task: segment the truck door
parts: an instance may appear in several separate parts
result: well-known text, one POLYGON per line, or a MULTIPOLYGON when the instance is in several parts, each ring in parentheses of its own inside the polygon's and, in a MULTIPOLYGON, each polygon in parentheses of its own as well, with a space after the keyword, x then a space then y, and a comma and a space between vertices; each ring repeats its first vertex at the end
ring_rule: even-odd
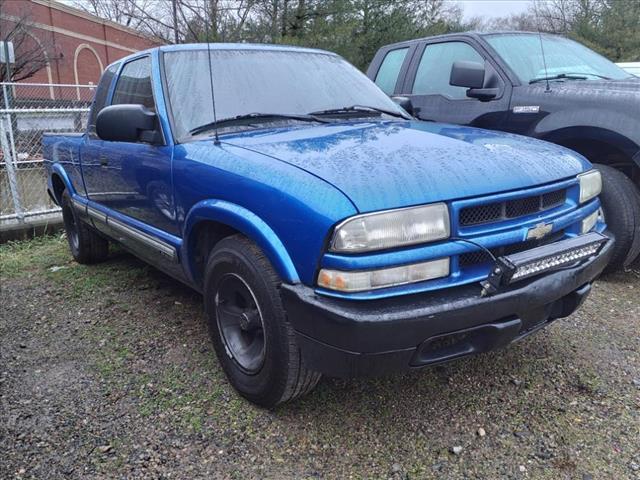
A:
MULTIPOLYGON (((171 174, 172 147, 168 145, 154 145, 142 142, 123 142, 103 141, 100 154, 100 165, 101 177, 98 191, 94 191, 93 195, 95 200, 112 210, 133 218, 171 234, 178 235, 176 223, 171 174)), ((156 112, 151 71, 152 58, 147 55, 127 62, 123 67, 118 77, 112 97, 111 104, 140 104, 156 112)))
POLYGON ((494 64, 482 54, 480 48, 462 38, 458 40, 426 42, 419 47, 414 56, 402 87, 403 95, 410 98, 419 118, 425 120, 470 125, 485 128, 499 128, 508 112, 511 92, 511 85, 504 80, 494 64), (489 102, 466 97, 466 88, 449 85, 452 66, 455 61, 469 61, 484 63, 487 72, 485 76, 494 75, 499 88, 499 94, 489 102))
POLYGON ((80 148, 80 153, 82 168, 82 177, 84 184, 84 188, 89 199, 98 201, 99 192, 104 191, 104 185, 102 185, 102 181, 104 174, 104 167, 100 165, 103 144, 104 142, 97 136, 95 127, 97 115, 104 107, 107 101, 114 78, 120 64, 115 64, 107 68, 103 74, 97 87, 94 99, 87 124, 87 130, 80 148))
POLYGON ((389 47, 383 47, 376 55, 368 69, 367 74, 387 95, 392 96, 401 91, 402 84, 402 80, 406 75, 413 53, 416 47, 412 44, 407 44, 403 45, 396 45, 389 47))

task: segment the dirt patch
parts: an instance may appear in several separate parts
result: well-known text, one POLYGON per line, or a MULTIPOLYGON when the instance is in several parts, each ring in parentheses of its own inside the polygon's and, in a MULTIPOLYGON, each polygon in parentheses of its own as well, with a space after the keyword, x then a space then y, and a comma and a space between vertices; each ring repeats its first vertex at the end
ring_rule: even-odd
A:
POLYGON ((344 381, 325 379, 310 396, 272 412, 256 408, 239 397, 227 383, 210 347, 199 295, 128 255, 116 250, 104 264, 85 267, 72 262, 63 239, 59 237, 0 246, 0 336, 0 478, 570 478, 640 478, 640 275, 633 271, 597 282, 584 307, 578 313, 507 349, 406 375, 372 380, 344 381))

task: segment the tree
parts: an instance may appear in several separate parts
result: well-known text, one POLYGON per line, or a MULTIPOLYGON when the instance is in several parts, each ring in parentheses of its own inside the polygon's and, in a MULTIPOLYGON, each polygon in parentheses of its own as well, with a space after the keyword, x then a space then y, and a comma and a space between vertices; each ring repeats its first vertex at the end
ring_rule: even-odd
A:
POLYGON ((97 16, 101 18, 108 19, 134 29, 140 29, 143 23, 137 14, 139 10, 147 11, 153 7, 153 2, 149 0, 83 0, 76 2, 76 6, 90 14, 97 16))
POLYGON ((279 43, 316 47, 338 52, 360 68, 365 68, 378 48, 384 44, 429 35, 462 30, 473 25, 462 22, 462 10, 457 3, 444 0, 174 0, 159 2, 148 0, 76 0, 76 5, 90 12, 130 26, 155 37, 166 43, 204 41, 279 43))
POLYGON ((536 0, 527 12, 480 22, 480 29, 485 31, 506 30, 518 30, 539 31, 567 36, 584 44, 614 61, 640 61, 640 1, 636 0, 536 0))
POLYGON ((541 30, 553 33, 563 34, 573 38, 585 44, 615 61, 634 61, 640 60, 640 2, 633 0, 536 0, 531 9, 531 13, 536 17, 541 30))
MULTIPOLYGON (((11 75, 9 79, 6 62, 0 63, 0 81, 11 81, 15 82, 28 79, 47 66, 47 58, 51 58, 52 50, 52 43, 48 37, 40 38, 34 35, 30 12, 23 12, 18 16, 3 16, 0 20, 0 39, 5 42, 12 42, 15 55, 15 62, 10 67, 11 75)), ((0 0, 0 11, 5 11, 6 5, 6 0, 0 0)))
POLYGON ((585 42, 601 53, 616 61, 640 61, 640 2, 633 0, 604 0, 597 29, 585 32, 581 35, 585 42))
POLYGON ((502 30, 529 31, 538 31, 539 27, 536 17, 530 12, 523 12, 516 14, 512 14, 508 16, 479 21, 479 29, 483 31, 498 31, 502 30))

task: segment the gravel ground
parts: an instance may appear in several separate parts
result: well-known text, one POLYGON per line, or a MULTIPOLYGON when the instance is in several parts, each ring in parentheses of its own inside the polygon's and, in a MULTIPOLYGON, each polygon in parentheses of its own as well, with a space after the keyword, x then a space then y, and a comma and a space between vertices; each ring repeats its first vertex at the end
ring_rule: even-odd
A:
POLYGON ((271 412, 256 408, 239 397, 227 383, 210 347, 199 295, 125 253, 116 250, 105 264, 84 267, 72 261, 63 238, 47 238, 0 246, 0 478, 448 478, 640 479, 640 274, 634 271, 600 280, 583 308, 576 314, 507 349, 401 376, 374 380, 346 381, 324 379, 310 396, 271 412))

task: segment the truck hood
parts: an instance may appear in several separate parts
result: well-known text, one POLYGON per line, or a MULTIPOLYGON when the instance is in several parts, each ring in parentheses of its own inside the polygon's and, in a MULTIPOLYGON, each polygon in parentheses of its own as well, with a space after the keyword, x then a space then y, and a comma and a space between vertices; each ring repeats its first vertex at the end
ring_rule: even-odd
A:
POLYGON ((460 126, 413 121, 360 121, 296 128, 262 130, 224 137, 224 143, 239 147, 234 153, 239 154, 244 149, 263 154, 298 167, 330 183, 348 196, 360 212, 366 212, 483 195, 540 185, 574 176, 590 168, 589 162, 574 152, 552 144, 525 137, 460 126))
MULTIPOLYGON (((604 102, 620 100, 626 102, 632 102, 634 108, 640 108, 640 78, 636 77, 631 77, 627 79, 617 80, 594 80, 584 81, 578 80, 557 82, 555 81, 550 82, 550 90, 555 95, 582 97, 591 102, 597 101, 601 96, 604 102)), ((544 82, 539 82, 528 87, 533 91, 540 95, 546 90, 546 86, 544 82)))

